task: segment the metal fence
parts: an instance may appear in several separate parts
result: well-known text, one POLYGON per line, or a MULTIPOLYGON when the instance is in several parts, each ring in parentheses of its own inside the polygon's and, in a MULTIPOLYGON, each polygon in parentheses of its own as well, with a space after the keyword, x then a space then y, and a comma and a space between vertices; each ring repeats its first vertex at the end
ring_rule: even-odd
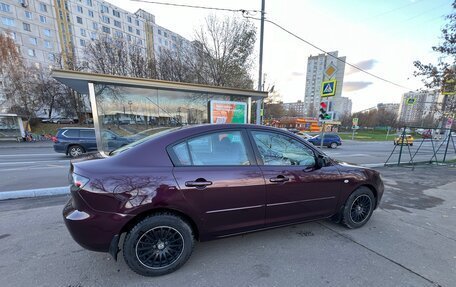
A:
POLYGON ((409 165, 413 166, 419 163, 427 163, 444 164, 451 163, 456 161, 456 134, 455 130, 442 128, 434 128, 412 127, 403 127, 398 135, 394 140, 394 147, 388 158, 385 162, 385 166, 398 165, 409 165))

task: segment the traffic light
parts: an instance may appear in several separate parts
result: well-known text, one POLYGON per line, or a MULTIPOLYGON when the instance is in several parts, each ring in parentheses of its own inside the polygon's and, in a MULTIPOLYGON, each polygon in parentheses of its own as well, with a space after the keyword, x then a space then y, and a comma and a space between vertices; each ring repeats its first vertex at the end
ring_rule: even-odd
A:
POLYGON ((320 105, 320 111, 319 118, 322 120, 326 120, 331 119, 331 115, 328 114, 326 108, 327 110, 327 104, 325 102, 321 102, 320 105))

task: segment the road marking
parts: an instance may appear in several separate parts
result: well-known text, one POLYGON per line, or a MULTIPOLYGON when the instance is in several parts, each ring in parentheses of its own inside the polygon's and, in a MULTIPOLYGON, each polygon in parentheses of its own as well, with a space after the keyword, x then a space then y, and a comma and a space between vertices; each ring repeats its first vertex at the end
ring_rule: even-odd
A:
POLYGON ((10 155, 12 154, 4 155, 0 155, 0 157, 18 157, 35 156, 51 156, 60 155, 56 153, 52 153, 54 154, 16 154, 10 155))
POLYGON ((53 160, 51 161, 30 161, 12 162, 8 162, 0 163, 0 165, 6 165, 23 164, 30 164, 47 163, 65 162, 69 162, 69 160, 53 160))
POLYGON ((0 173, 2 172, 13 171, 21 170, 19 171, 32 170, 50 169, 55 168, 65 168, 68 166, 48 166, 44 167, 35 167, 25 168, 23 167, 19 168, 1 169, 0 168, 0 173))

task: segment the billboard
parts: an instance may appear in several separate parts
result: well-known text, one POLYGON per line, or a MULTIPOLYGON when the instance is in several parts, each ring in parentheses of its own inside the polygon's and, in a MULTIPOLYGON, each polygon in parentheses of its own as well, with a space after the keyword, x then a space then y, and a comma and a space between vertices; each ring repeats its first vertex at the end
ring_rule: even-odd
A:
POLYGON ((209 113, 210 123, 222 124, 229 123, 247 123, 247 104, 243 102, 224 101, 210 100, 209 103, 209 113))

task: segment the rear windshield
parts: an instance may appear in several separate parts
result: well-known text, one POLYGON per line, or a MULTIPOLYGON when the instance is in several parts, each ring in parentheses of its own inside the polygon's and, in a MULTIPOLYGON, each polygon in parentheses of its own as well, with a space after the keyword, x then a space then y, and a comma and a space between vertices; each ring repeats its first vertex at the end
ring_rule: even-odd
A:
POLYGON ((158 138, 165 135, 182 128, 183 127, 175 127, 177 128, 172 128, 164 130, 148 136, 146 137, 124 146, 118 149, 114 150, 109 153, 109 155, 113 156, 117 154, 121 153, 142 143, 148 141, 152 139, 158 138))

